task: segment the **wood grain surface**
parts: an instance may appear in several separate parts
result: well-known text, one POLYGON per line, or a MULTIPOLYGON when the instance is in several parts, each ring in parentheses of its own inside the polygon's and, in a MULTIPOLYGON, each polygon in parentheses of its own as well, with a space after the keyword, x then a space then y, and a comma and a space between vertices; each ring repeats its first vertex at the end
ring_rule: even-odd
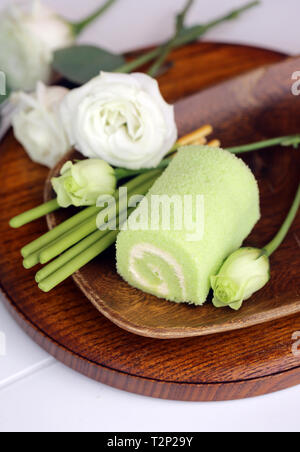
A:
MULTIPOLYGON (((31 162, 10 134, 1 145, 0 160, 1 183, 0 188, 1 202, 0 219, 1 248, 0 253, 0 281, 6 304, 13 316, 34 340, 55 357, 72 368, 96 380, 120 389, 148 396, 180 400, 227 400, 255 396, 282 389, 300 383, 300 358, 292 353, 293 333, 300 330, 300 314, 295 315, 240 331, 233 331, 222 334, 176 340, 160 340, 136 336, 117 327, 98 312, 70 279, 50 294, 42 294, 33 282, 36 269, 27 272, 23 268, 19 251, 22 246, 46 231, 47 227, 43 219, 17 231, 8 229, 9 218, 40 203, 47 170, 31 162)), ((160 80, 162 89, 167 98, 173 101, 225 79, 266 63, 273 63, 283 60, 282 55, 261 49, 217 44, 195 44, 173 53, 174 68, 160 80)), ((282 166, 280 152, 276 151, 266 167, 264 157, 259 154, 250 158, 250 163, 263 177, 270 172, 275 179, 282 196, 279 200, 272 197, 273 185, 263 203, 263 215, 267 217, 272 205, 276 218, 275 224, 271 218, 264 231, 252 238, 258 247, 272 236, 286 212, 286 207, 293 197, 294 183, 290 175, 297 170, 297 165, 292 163, 282 166)), ((278 110, 287 108, 279 95, 274 95, 274 101, 265 105, 265 113, 261 112, 259 118, 249 123, 253 128, 253 138, 279 134, 281 127, 292 132, 299 131, 296 118, 287 117, 283 122, 276 114, 270 122, 264 120, 266 113, 273 109, 274 103, 278 106, 278 110)), ((291 232, 295 241, 286 243, 281 251, 285 254, 283 270, 273 275, 273 295, 277 303, 277 290, 284 291, 287 299, 291 290, 289 276, 294 275, 293 283, 299 292, 299 271, 288 254, 297 244, 297 233, 291 232)), ((229 145, 243 143, 244 133, 238 127, 235 137, 226 138, 229 117, 224 117, 223 130, 216 130, 229 145)), ((280 253, 274 256, 273 265, 275 270, 280 253)), ((184 101, 178 108, 185 108, 184 101)), ((240 112, 231 111, 236 117, 240 112)), ((245 127, 250 127, 246 118, 245 127)))

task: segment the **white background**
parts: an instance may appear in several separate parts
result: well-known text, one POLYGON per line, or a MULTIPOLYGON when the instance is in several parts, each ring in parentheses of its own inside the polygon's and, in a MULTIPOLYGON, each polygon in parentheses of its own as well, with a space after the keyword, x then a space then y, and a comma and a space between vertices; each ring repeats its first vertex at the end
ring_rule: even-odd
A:
MULTIPOLYGON (((275 394, 249 400, 221 403, 187 403, 157 400, 129 394, 105 386, 89 380, 58 363, 32 342, 13 321, 0 302, 0 331, 6 334, 6 356, 0 358, 0 431, 200 431, 300 431, 299 403, 300 399, 300 386, 275 394)), ((172 31, 174 14, 184 5, 185 0, 121 0, 82 37, 83 42, 98 44, 115 51, 130 50, 158 42, 168 37, 172 31)), ((206 35, 207 40, 248 43, 276 49, 295 54, 300 53, 299 32, 300 0, 263 0, 263 6, 247 13, 237 21, 226 24, 206 35)), ((242 5, 245 0, 198 0, 189 19, 189 23, 198 23, 211 19, 233 7, 242 5)), ((46 0, 48 4, 56 8, 58 12, 73 20, 79 19, 98 5, 100 0, 46 0)), ((1 7, 9 2, 0 0, 1 7)))

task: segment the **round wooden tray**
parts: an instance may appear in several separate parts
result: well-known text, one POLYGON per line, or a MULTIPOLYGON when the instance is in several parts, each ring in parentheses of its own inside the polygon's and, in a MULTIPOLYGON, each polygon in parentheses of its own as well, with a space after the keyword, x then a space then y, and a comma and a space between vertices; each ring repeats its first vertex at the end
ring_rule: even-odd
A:
MULTIPOLYGON (((136 336, 118 328, 99 313, 70 280, 49 294, 42 294, 33 282, 36 269, 27 272, 23 268, 19 251, 22 246, 46 231, 46 222, 42 220, 16 231, 8 227, 9 218, 40 203, 47 170, 31 162, 10 133, 5 141, 1 143, 0 164, 1 181, 0 188, 1 201, 0 220, 1 247, 0 254, 0 286, 5 298, 5 303, 15 319, 36 342, 60 361, 93 379, 120 389, 148 396, 179 400, 202 401, 240 399, 283 389, 300 383, 300 361, 292 352, 293 334, 300 329, 300 314, 243 330, 196 338, 164 341, 136 336)), ((281 61, 284 55, 262 49, 220 44, 201 43, 188 46, 173 53, 174 67, 160 79, 162 90, 167 99, 172 102, 225 79, 265 64, 281 61)))

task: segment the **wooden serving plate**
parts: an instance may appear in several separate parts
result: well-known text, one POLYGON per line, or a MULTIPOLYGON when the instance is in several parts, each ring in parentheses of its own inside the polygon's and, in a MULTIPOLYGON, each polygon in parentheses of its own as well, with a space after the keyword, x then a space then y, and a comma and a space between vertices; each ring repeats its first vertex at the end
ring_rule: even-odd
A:
MULTIPOLYGON (((1 183, 0 188, 2 207, 0 214, 1 249, 0 254, 0 281, 6 304, 14 317, 36 342, 58 359, 74 369, 96 380, 121 389, 149 396, 181 400, 227 400, 255 396, 282 389, 300 383, 300 358, 292 353, 293 334, 300 329, 300 315, 296 314, 242 330, 207 336, 163 341, 134 335, 119 328, 100 314, 70 280, 49 294, 42 294, 33 282, 36 269, 24 271, 19 251, 21 247, 47 230, 44 219, 17 231, 8 228, 9 218, 40 203, 43 186, 48 171, 31 162, 10 134, 1 145, 0 160, 1 183)), ((289 116, 290 106, 297 98, 287 99, 286 91, 292 72, 298 69, 294 62, 284 76, 274 74, 274 82, 283 88, 266 97, 269 85, 258 88, 254 93, 246 83, 244 87, 252 97, 249 111, 249 101, 239 89, 233 96, 241 101, 239 111, 235 107, 231 93, 217 88, 213 95, 208 91, 195 97, 188 107, 188 122, 185 100, 177 105, 180 132, 189 132, 202 118, 217 125, 215 135, 220 136, 225 146, 233 145, 261 138, 299 131, 299 115, 289 116), (227 96, 226 109, 219 111, 219 98, 227 96), (268 99, 263 109, 257 99, 264 99, 268 99), (204 115, 209 102, 209 114, 204 115), (236 124, 233 134, 231 123, 236 124)), ((283 60, 284 55, 255 48, 217 44, 195 44, 175 52, 172 56, 176 66, 160 80, 164 95, 171 101, 266 63, 275 63, 283 60)), ((249 161, 260 181, 264 195, 262 208, 265 225, 259 227, 249 241, 257 246, 262 246, 273 235, 286 213, 297 186, 296 177, 299 172, 298 152, 283 149, 271 153, 261 153, 250 156, 249 161)), ((299 221, 297 221, 287 241, 273 259, 273 281, 266 289, 268 298, 278 309, 293 296, 299 297, 299 221)), ((89 266, 97 277, 101 263, 104 278, 110 274, 110 251, 89 266)), ((115 293, 113 279, 106 278, 108 297, 115 293)))
MULTIPOLYGON (((225 332, 240 329, 274 320, 300 311, 299 285, 295 283, 300 271, 300 258, 298 238, 300 242, 300 215, 299 215, 285 243, 272 261, 272 280, 264 289, 258 292, 237 312, 230 309, 216 309, 209 301, 202 307, 171 303, 132 288, 120 278, 116 271, 115 249, 84 267, 74 275, 75 282, 87 297, 100 312, 121 328, 138 335, 160 339, 177 339, 225 332), (287 260, 293 263, 292 268, 286 269, 287 260)), ((176 121, 179 126, 179 137, 191 132, 207 122, 214 125, 216 135, 225 147, 233 145, 249 143, 270 137, 283 136, 300 131, 299 111, 300 107, 300 97, 291 96, 291 75, 300 64, 300 57, 288 59, 275 65, 260 68, 184 99, 175 105, 176 121)), ((300 151, 290 148, 283 148, 243 156, 252 168, 259 182, 262 206, 262 219, 247 241, 247 245, 262 248, 272 239, 288 212, 300 181, 300 151)), ((72 150, 50 173, 45 189, 45 201, 49 201, 55 196, 50 181, 52 177, 59 175, 61 168, 66 161, 79 159, 81 155, 72 150)), ((53 228, 68 216, 68 212, 59 213, 48 215, 48 227, 53 228)))

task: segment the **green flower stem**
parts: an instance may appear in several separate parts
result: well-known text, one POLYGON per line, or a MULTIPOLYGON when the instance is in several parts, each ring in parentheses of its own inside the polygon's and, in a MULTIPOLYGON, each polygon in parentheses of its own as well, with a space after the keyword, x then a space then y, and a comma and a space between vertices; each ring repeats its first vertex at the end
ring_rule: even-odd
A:
POLYGON ((39 253, 33 253, 25 259, 23 261, 23 267, 26 269, 30 269, 37 265, 39 262, 39 253))
MULTIPOLYGON (((69 233, 67 237, 63 237, 55 243, 53 243, 47 248, 40 253, 40 263, 44 265, 83 239, 97 230, 97 222, 96 224, 97 215, 95 215, 69 233)), ((161 170, 155 170, 150 173, 140 176, 124 185, 128 190, 128 196, 132 196, 140 194, 143 195, 150 189, 153 184, 155 179, 161 174, 161 170)), ((107 212, 107 217, 112 218, 116 208, 113 205, 107 212)), ((117 197, 116 209, 118 210, 122 201, 123 200, 117 197)), ((99 208, 99 213, 101 209, 99 208)))
POLYGON ((227 150, 235 154, 240 154, 252 151, 259 150, 280 145, 285 147, 289 146, 293 146, 297 147, 300 143, 300 135, 298 134, 296 135, 276 138, 262 141, 242 146, 227 148, 227 150))
MULTIPOLYGON (((40 257, 41 253, 49 247, 49 244, 48 244, 34 252, 27 257, 23 260, 23 265, 25 269, 30 269, 39 264, 40 262, 40 257)), ((72 233, 75 228, 71 228, 73 229, 69 230, 52 242, 51 241, 52 244, 56 243, 63 238, 66 238, 71 231, 72 233)))
POLYGON ((177 33, 176 36, 161 48, 160 49, 160 53, 158 57, 153 64, 149 70, 147 74, 154 78, 157 76, 161 67, 162 67, 171 51, 172 51, 177 38, 177 33))
POLYGON ((201 36, 211 29, 227 21, 235 20, 244 12, 248 10, 261 4, 261 1, 253 1, 248 3, 242 7, 231 11, 231 12, 209 23, 204 25, 200 25, 192 27, 184 32, 183 36, 179 37, 175 46, 184 45, 198 38, 198 36, 201 36))
MULTIPOLYGON (((53 242, 60 238, 64 234, 70 232, 72 229, 77 227, 82 224, 87 220, 98 215, 101 209, 95 206, 93 206, 84 209, 80 212, 59 225, 52 230, 22 248, 21 252, 22 256, 26 259, 31 255, 35 253, 40 253, 42 249, 48 246, 53 242)), ((141 178, 134 178, 130 183, 130 188, 133 188, 137 186, 141 183, 141 178)), ((147 179, 150 176, 146 174, 142 180, 143 181, 147 179)))
POLYGON ((70 218, 42 236, 22 248, 21 253, 24 258, 26 258, 32 254, 38 251, 58 238, 65 233, 69 231, 74 227, 82 223, 90 217, 99 213, 99 209, 93 206, 85 209, 81 211, 81 212, 70 218))
POLYGON ((95 215, 72 231, 69 231, 68 235, 60 237, 57 241, 51 243, 50 245, 40 252, 40 263, 45 264, 81 240, 97 230, 96 219, 98 215, 95 215))
MULTIPOLYGON (((224 22, 238 18, 240 14, 249 9, 260 4, 260 1, 254 1, 238 9, 231 11, 230 13, 204 25, 193 26, 188 29, 186 29, 182 35, 177 37, 173 42, 171 50, 185 45, 196 40, 203 35, 208 31, 224 22)), ((128 73, 150 62, 154 59, 160 57, 162 51, 165 47, 166 43, 158 48, 140 57, 135 60, 128 63, 117 69, 115 72, 128 73)))
POLYGON ((59 209, 60 209, 60 207, 56 199, 55 199, 28 211, 21 214, 11 219, 9 223, 12 228, 19 228, 25 225, 46 215, 59 209))
POLYGON ((39 283, 39 288, 44 292, 48 292, 50 291, 73 274, 92 260, 112 245, 115 241, 119 231, 111 231, 97 242, 93 244, 87 249, 81 253, 71 260, 58 270, 39 283))
POLYGON ((264 249, 269 257, 279 248, 282 243, 286 237, 295 219, 299 209, 300 203, 300 183, 294 200, 294 201, 286 219, 279 231, 275 237, 264 249))
MULTIPOLYGON (((115 173, 117 181, 118 181, 129 178, 135 176, 144 175, 142 174, 147 174, 153 171, 153 169, 146 168, 148 169, 132 170, 120 168, 115 169, 115 173)), ((164 169, 168 166, 171 161, 171 159, 165 159, 154 169, 156 170, 160 170, 164 169)))
MULTIPOLYGON (((39 284, 39 288, 46 293, 50 291, 100 254, 112 245, 115 241, 119 232, 120 224, 120 219, 118 219, 118 229, 115 231, 102 231, 98 230, 80 242, 75 246, 67 251, 55 260, 50 263, 36 274, 36 280, 39 284)), ((147 181, 134 191, 129 194, 132 196, 136 194, 144 195, 154 183, 161 173, 161 171, 155 171, 152 175, 152 179, 148 179, 147 181)), ((129 215, 134 209, 132 208, 127 210, 129 215)))
POLYGON ((77 23, 72 23, 70 24, 72 28, 74 35, 77 36, 81 34, 85 29, 86 28, 97 19, 111 7, 116 1, 117 0, 107 0, 106 3, 99 8, 90 15, 81 21, 77 23))
MULTIPOLYGON (((65 264, 66 264, 79 255, 85 251, 94 244, 99 241, 109 233, 109 231, 102 231, 98 230, 90 235, 74 246, 68 250, 56 259, 51 262, 40 270, 36 275, 36 282, 39 283, 50 276, 53 273, 63 268, 65 264)), ((135 209, 128 209, 128 215, 129 213, 135 209)))
POLYGON ((193 4, 195 0, 187 0, 187 3, 183 11, 177 16, 176 31, 175 36, 169 41, 161 49, 161 53, 148 72, 149 76, 156 77, 161 67, 166 60, 169 54, 172 50, 175 44, 177 39, 180 35, 184 27, 185 18, 193 4))
POLYGON ((41 269, 36 275, 36 282, 38 283, 45 279, 53 273, 63 267, 67 263, 78 255, 80 254, 96 242, 100 240, 103 236, 103 231, 98 230, 80 242, 75 246, 71 248, 63 254, 53 261, 41 269))
MULTIPOLYGON (((292 146, 297 147, 300 143, 300 135, 290 135, 292 136, 281 137, 262 141, 237 147, 227 148, 228 151, 234 154, 241 154, 258 150, 260 150, 280 145, 285 147, 292 146)), ((152 170, 150 169, 130 170, 119 168, 115 170, 115 172, 118 181, 134 175, 144 174, 152 170)), ((172 160, 172 158, 165 158, 157 167, 157 169, 164 169, 168 167, 172 160)), ((170 155, 177 151, 181 147, 176 143, 168 154, 170 155)))
POLYGON ((129 73, 146 64, 152 61, 153 59, 158 57, 161 50, 161 48, 157 48, 135 59, 116 69, 114 72, 121 73, 129 73))

